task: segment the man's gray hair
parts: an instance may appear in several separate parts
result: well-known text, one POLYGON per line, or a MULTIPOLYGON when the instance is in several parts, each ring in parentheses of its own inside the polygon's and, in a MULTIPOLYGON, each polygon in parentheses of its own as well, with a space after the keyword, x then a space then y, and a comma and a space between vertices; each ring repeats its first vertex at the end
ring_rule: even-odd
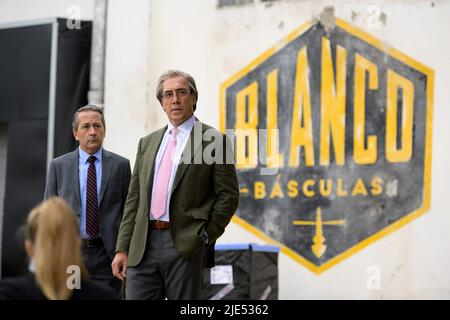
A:
POLYGON ((79 122, 78 117, 81 112, 91 111, 98 112, 101 116, 101 121, 104 128, 106 129, 106 128, 103 111, 102 108, 99 107, 95 105, 87 105, 78 109, 73 116, 72 127, 73 130, 77 130, 79 122))
POLYGON ((186 79, 188 83, 190 91, 190 93, 194 94, 196 98, 196 102, 193 107, 194 111, 196 110, 196 106, 198 98, 198 92, 197 90, 195 81, 191 75, 182 71, 178 70, 168 70, 161 75, 158 80, 156 95, 157 98, 161 104, 162 105, 163 84, 165 80, 177 77, 182 77, 186 79))

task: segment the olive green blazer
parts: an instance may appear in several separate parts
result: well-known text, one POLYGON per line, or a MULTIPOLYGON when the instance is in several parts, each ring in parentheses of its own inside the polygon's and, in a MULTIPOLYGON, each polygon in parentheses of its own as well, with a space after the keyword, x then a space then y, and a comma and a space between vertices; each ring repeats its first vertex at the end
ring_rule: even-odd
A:
MULTIPOLYGON (((169 207, 170 217, 171 233, 175 246, 182 256, 188 259, 197 254, 203 243, 199 236, 205 229, 212 244, 221 236, 238 207, 239 201, 239 189, 236 171, 234 164, 225 163, 225 157, 233 158, 231 148, 226 148, 228 153, 224 152, 223 162, 209 164, 204 162, 197 164, 205 149, 212 142, 199 138, 199 132, 203 133, 207 130, 220 137, 220 149, 227 145, 225 135, 213 128, 196 120, 183 153, 187 158, 191 158, 191 163, 180 163, 177 169, 172 188, 169 207)), ((140 139, 132 177, 117 240, 116 252, 123 252, 128 254, 128 266, 132 267, 139 264, 143 256, 147 240, 149 213, 154 172, 155 159, 167 126, 140 139)))

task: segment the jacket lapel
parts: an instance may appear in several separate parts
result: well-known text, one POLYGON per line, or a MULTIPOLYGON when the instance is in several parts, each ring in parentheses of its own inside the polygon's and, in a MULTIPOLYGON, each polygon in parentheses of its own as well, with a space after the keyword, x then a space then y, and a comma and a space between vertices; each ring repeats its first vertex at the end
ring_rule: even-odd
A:
MULTIPOLYGON (((142 167, 143 175, 146 179, 145 184, 147 190, 149 190, 149 195, 151 195, 152 191, 154 171, 154 166, 158 150, 162 142, 163 137, 167 127, 166 125, 165 127, 156 132, 154 139, 151 139, 147 148, 142 158, 142 167)), ((149 199, 150 204, 151 199, 149 199)))
POLYGON ((111 154, 107 151, 103 149, 102 154, 102 173, 101 182, 100 195, 98 201, 98 202, 99 207, 103 198, 110 175, 112 167, 113 162, 112 164, 111 154))
POLYGON ((73 190, 75 196, 75 200, 73 205, 78 207, 73 208, 75 212, 80 216, 81 208, 80 183, 79 180, 79 153, 78 149, 74 151, 73 151, 69 159, 69 172, 71 173, 73 190))
POLYGON ((195 160, 198 156, 202 157, 202 154, 198 154, 202 149, 202 143, 203 139, 202 138, 204 129, 200 121, 196 120, 193 128, 191 131, 190 136, 186 144, 185 148, 181 157, 180 162, 177 168, 176 173, 172 187, 171 192, 172 194, 182 179, 189 165, 193 164, 195 160), (185 158, 191 160, 186 164, 182 163, 185 158))

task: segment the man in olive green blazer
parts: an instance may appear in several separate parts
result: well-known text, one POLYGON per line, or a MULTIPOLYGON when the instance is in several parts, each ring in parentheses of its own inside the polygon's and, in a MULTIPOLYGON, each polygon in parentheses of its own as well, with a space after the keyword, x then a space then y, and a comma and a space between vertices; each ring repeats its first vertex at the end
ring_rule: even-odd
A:
POLYGON ((203 269, 214 265, 214 243, 222 234, 237 209, 239 201, 239 187, 231 149, 224 135, 211 127, 198 121, 194 116, 198 94, 194 79, 186 73, 175 70, 170 70, 161 75, 158 82, 157 97, 168 117, 169 122, 167 126, 150 134, 140 140, 123 217, 120 227, 116 249, 116 255, 112 265, 114 275, 123 280, 126 275, 125 299, 200 299, 203 269), (176 144, 171 162, 172 168, 168 181, 165 209, 160 217, 156 212, 156 193, 160 192, 162 167, 167 161, 164 152, 169 149, 170 141, 176 144))

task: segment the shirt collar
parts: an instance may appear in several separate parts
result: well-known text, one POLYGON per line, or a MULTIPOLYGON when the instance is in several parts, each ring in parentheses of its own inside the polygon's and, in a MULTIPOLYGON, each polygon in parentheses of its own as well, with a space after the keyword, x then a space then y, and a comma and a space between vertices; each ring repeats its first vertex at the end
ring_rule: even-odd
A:
MULTIPOLYGON (((79 153, 80 161, 85 164, 85 162, 86 164, 88 159, 91 155, 86 152, 79 147, 79 153)), ((100 163, 102 162, 102 148, 100 148, 97 152, 92 155, 95 156, 100 163)))
MULTIPOLYGON (((195 121, 195 116, 193 115, 188 119, 186 120, 181 124, 176 128, 184 133, 190 133, 194 125, 195 121)), ((168 130, 169 133, 171 129, 175 127, 174 126, 169 120, 167 131, 168 130)))

